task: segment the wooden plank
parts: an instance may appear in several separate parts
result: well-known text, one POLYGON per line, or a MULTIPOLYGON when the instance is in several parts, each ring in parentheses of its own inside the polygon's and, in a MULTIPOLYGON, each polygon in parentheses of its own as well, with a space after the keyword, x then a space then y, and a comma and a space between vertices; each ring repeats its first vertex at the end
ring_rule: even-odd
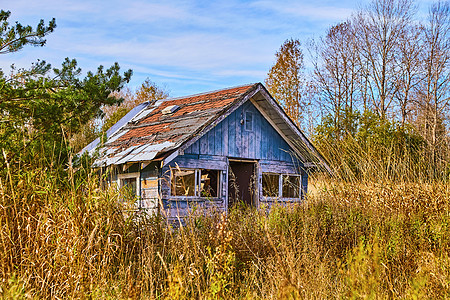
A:
POLYGON ((226 170, 227 165, 226 161, 214 160, 192 159, 178 158, 169 165, 175 168, 177 164, 179 168, 200 169, 205 169, 226 170))
POLYGON ((181 155, 174 159, 176 161, 177 158, 194 159, 197 159, 201 156, 198 154, 183 154, 185 155, 181 155))
POLYGON ((207 134, 208 140, 208 150, 207 154, 214 155, 215 153, 215 135, 214 130, 215 132, 215 126, 214 128, 210 130, 207 134))
POLYGON ((250 132, 245 129, 246 115, 247 111, 249 111, 249 107, 248 102, 243 105, 242 110, 242 120, 244 120, 243 126, 240 122, 241 134, 241 144, 242 142, 241 151, 241 157, 245 158, 249 158, 249 144, 250 132))
POLYGON ((236 122, 236 111, 234 111, 229 117, 228 136, 229 137, 228 142, 228 150, 229 156, 236 156, 236 128, 235 130, 236 122))
POLYGON ((150 177, 148 178, 142 178, 141 181, 141 188, 144 189, 153 188, 158 187, 158 178, 156 177, 150 177))
POLYGON ((222 147, 223 143, 222 134, 222 123, 224 122, 222 122, 218 124, 217 125, 214 129, 215 136, 214 139, 215 140, 214 145, 214 155, 223 155, 222 147))
POLYGON ((225 156, 213 155, 200 155, 196 158, 200 160, 217 161, 221 161, 226 162, 226 158, 225 156))
POLYGON ((274 150, 275 147, 274 142, 273 128, 272 127, 268 127, 267 129, 268 137, 268 159, 273 160, 275 159, 274 150))
POLYGON ((266 120, 262 118, 261 121, 260 137, 261 139, 261 155, 260 159, 268 159, 268 138, 266 133, 266 129, 268 124, 266 120))
POLYGON ((263 172, 267 172, 285 174, 299 174, 299 172, 297 168, 293 164, 289 164, 277 161, 266 161, 268 160, 261 161, 260 159, 260 167, 262 171, 263 172))
POLYGON ((199 140, 200 144, 200 149, 199 154, 208 154, 208 140, 207 135, 205 135, 199 140))
POLYGON ((255 159, 261 159, 261 116, 259 112, 257 110, 255 114, 254 127, 254 144, 253 142, 254 147, 255 159))
POLYGON ((222 141, 222 153, 224 156, 228 156, 229 154, 229 150, 228 145, 229 141, 228 132, 228 124, 229 118, 225 118, 221 123, 222 141))
POLYGON ((236 110, 236 115, 235 126, 234 131, 235 129, 236 142, 234 148, 235 146, 235 151, 234 156, 237 157, 241 157, 242 153, 242 132, 241 128, 242 128, 241 122, 242 118, 242 107, 241 107, 236 110))
POLYGON ((273 151, 273 159, 276 160, 281 161, 281 150, 280 152, 281 142, 279 138, 278 138, 279 136, 275 130, 272 131, 273 143, 274 146, 273 151))
POLYGON ((241 149, 240 153, 241 153, 240 157, 245 158, 249 158, 249 140, 250 136, 249 132, 245 130, 245 125, 244 125, 242 126, 241 127, 241 149))
POLYGON ((249 135, 248 148, 248 157, 251 159, 255 159, 256 157, 255 140, 255 133, 253 132, 252 131, 249 135))

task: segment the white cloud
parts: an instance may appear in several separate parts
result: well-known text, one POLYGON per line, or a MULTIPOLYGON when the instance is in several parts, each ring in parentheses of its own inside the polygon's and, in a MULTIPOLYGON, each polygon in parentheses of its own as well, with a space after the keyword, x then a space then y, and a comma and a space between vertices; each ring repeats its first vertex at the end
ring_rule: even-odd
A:
MULTIPOLYGON (((261 1, 257 1, 253 3, 254 6, 260 8, 278 12, 283 15, 298 17, 304 17, 318 21, 339 21, 344 20, 350 16, 354 9, 354 7, 343 7, 335 5, 324 5, 319 2, 301 1, 287 1, 283 2, 275 1, 267 1, 263 0, 261 1)), ((342 5, 344 3, 337 1, 333 3, 342 5)))
POLYGON ((200 1, 175 0, 171 1, 123 0, 102 1, 86 0, 44 0, 38 1, 14 0, 3 7, 12 11, 12 20, 18 20, 23 24, 36 24, 42 18, 48 20, 52 17, 56 17, 58 27, 49 37, 45 48, 26 48, 21 52, 12 56, 0 57, 0 67, 7 68, 13 61, 25 67, 38 58, 46 59, 55 66, 59 65, 65 57, 77 58, 83 70, 91 70, 100 64, 108 66, 117 60, 123 68, 131 68, 136 72, 131 85, 137 85, 148 76, 154 81, 161 80, 169 84, 169 88, 177 95, 192 91, 197 87, 206 88, 218 88, 263 80, 273 62, 274 54, 284 40, 291 37, 303 39, 313 34, 323 34, 319 30, 349 16, 354 4, 347 5, 340 2, 327 3, 322 0, 314 4, 309 1, 246 1, 234 0, 200 1))

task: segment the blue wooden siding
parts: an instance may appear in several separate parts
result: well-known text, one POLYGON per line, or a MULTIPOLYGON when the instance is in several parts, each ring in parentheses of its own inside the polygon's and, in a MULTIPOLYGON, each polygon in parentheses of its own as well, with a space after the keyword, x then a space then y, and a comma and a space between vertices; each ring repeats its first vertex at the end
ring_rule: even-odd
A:
POLYGON ((161 170, 160 190, 163 207, 168 217, 175 220, 177 216, 182 216, 198 209, 218 209, 227 210, 228 174, 228 158, 248 159, 257 160, 257 167, 259 203, 268 207, 274 203, 268 202, 262 197, 262 173, 267 172, 282 174, 302 174, 302 190, 306 191, 308 178, 303 169, 303 164, 295 158, 294 153, 286 142, 250 101, 241 106, 185 150, 183 155, 179 155, 161 170), (170 168, 177 168, 210 169, 221 170, 221 196, 216 199, 174 197, 170 195, 170 168), (245 112, 252 112, 253 127, 250 132, 240 120, 245 120, 245 112))
POLYGON ((185 150, 186 154, 225 156, 239 158, 278 161, 293 163, 292 156, 292 151, 290 147, 278 133, 254 106, 251 102, 246 102, 192 145, 185 150), (253 112, 253 131, 245 130, 245 124, 241 124, 241 120, 245 120, 245 112, 253 112))

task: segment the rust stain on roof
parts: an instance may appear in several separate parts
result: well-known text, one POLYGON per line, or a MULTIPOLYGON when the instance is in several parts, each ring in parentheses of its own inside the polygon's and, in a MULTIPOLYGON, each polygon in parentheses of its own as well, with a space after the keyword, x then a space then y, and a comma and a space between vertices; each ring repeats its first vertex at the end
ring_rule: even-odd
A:
POLYGON ((184 142, 197 133, 210 123, 257 86, 257 84, 251 84, 207 93, 190 96, 157 101, 153 106, 149 105, 137 113, 133 119, 111 135, 103 147, 103 156, 98 161, 97 165, 108 165, 126 161, 128 157, 134 157, 143 160, 148 159, 150 160, 159 154, 172 150, 184 142), (162 109, 176 104, 180 108, 171 114, 163 114, 162 109))

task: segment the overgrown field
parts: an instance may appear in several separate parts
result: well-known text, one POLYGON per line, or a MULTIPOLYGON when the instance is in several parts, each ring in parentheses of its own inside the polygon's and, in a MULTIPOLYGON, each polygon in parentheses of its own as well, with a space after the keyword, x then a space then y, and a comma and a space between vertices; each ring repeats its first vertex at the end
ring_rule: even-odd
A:
POLYGON ((49 170, 35 169, 0 181, 0 293, 5 298, 150 298, 173 299, 180 298, 209 299, 262 298, 266 299, 325 298, 450 298, 450 282, 450 187, 446 184, 350 184, 322 181, 314 193, 300 205, 287 208, 277 207, 268 212, 251 210, 235 210, 226 216, 218 213, 206 217, 199 211, 177 229, 168 226, 162 218, 133 218, 131 213, 123 213, 116 192, 99 190, 97 177, 90 177, 77 184, 69 178, 62 181, 49 170))

